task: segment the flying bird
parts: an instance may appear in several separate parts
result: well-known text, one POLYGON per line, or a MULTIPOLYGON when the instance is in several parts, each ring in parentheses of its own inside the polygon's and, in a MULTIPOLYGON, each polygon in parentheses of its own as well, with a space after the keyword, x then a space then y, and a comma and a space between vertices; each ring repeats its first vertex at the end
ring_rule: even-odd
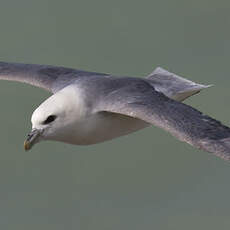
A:
POLYGON ((29 150, 35 144, 44 140, 53 140, 78 145, 88 145, 98 143, 131 133, 151 125, 154 125, 164 129, 180 140, 199 148, 212 153, 226 160, 230 160, 230 128, 222 124, 218 121, 181 102, 188 97, 193 95, 210 86, 206 85, 198 84, 169 72, 159 67, 154 70, 150 75, 145 78, 127 77, 113 76, 109 74, 90 72, 69 68, 44 65, 12 63, 0 62, 0 79, 27 83, 44 89, 50 91, 53 95, 43 102, 33 113, 31 118, 32 128, 24 143, 25 150, 29 150))

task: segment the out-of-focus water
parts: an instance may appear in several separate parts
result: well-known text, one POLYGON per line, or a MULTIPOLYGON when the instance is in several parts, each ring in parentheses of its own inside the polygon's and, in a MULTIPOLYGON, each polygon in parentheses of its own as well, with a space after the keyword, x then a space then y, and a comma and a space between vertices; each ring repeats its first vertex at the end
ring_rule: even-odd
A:
MULTIPOLYGON (((45 142, 38 145, 30 152, 23 152, 23 141, 30 128, 30 117, 33 110, 50 94, 40 89, 17 83, 0 81, 0 103, 1 107, 0 124, 0 229, 19 230, 61 230, 66 229, 97 230, 138 229, 148 230, 156 229, 185 230, 202 229, 217 230, 230 229, 230 207, 229 203, 230 185, 229 179, 230 171, 229 163, 177 141, 168 134, 156 128, 149 128, 131 135, 101 144, 85 147, 74 146, 52 142, 45 142)), ((15 1, 2 0, 0 4, 0 60, 18 62, 60 65, 93 71, 111 73, 117 75, 144 76, 151 72, 156 66, 160 66, 200 83, 216 85, 185 102, 207 113, 229 125, 230 111, 229 75, 230 45, 230 1, 211 1, 205 0, 185 1, 179 0, 169 1, 123 1, 97 0, 59 1, 49 0, 31 1, 27 0, 15 1)))

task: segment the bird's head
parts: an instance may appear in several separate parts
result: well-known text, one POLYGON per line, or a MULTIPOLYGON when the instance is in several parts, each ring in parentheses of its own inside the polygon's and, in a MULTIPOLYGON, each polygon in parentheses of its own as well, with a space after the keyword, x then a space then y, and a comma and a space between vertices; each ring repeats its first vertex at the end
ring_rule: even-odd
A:
POLYGON ((51 140, 64 141, 72 132, 71 128, 77 120, 81 117, 83 113, 82 104, 76 94, 76 90, 72 87, 66 87, 60 91, 50 97, 39 106, 33 113, 31 119, 32 125, 32 129, 25 140, 24 145, 25 150, 29 150, 35 144, 43 140, 51 140))

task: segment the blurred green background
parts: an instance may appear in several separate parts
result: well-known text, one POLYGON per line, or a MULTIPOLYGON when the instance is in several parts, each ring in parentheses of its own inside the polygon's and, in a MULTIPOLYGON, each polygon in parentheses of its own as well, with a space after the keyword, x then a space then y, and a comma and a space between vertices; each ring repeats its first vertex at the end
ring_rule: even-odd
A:
MULTIPOLYGON (((0 229, 19 230, 61 230, 65 229, 98 230, 116 229, 134 230, 167 229, 174 230, 213 229, 230 230, 230 224, 230 164, 208 153, 200 151, 178 141, 160 129, 148 128, 134 134, 96 145, 83 147, 51 142, 44 142, 35 146, 31 152, 23 152, 23 141, 30 128, 30 117, 33 110, 50 95, 41 89, 19 83, 0 81, 0 92, 1 115, 0 124, 0 229)), ((230 115, 229 73, 230 53, 230 1, 197 0, 193 1, 175 0, 136 1, 126 0, 97 0, 93 1, 85 0, 58 1, 52 0, 22 0, 18 1, 0 0, 0 60, 16 62, 59 65, 91 71, 110 73, 115 75, 144 76, 151 72, 158 65, 197 82, 216 85, 185 102, 229 125, 230 115)))

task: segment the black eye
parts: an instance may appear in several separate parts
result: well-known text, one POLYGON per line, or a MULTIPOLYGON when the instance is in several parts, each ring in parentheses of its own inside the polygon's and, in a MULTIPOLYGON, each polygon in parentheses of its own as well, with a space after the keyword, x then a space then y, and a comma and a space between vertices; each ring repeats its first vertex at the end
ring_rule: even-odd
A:
POLYGON ((48 116, 47 119, 42 123, 44 124, 48 124, 54 121, 57 117, 58 116, 52 115, 48 116))

